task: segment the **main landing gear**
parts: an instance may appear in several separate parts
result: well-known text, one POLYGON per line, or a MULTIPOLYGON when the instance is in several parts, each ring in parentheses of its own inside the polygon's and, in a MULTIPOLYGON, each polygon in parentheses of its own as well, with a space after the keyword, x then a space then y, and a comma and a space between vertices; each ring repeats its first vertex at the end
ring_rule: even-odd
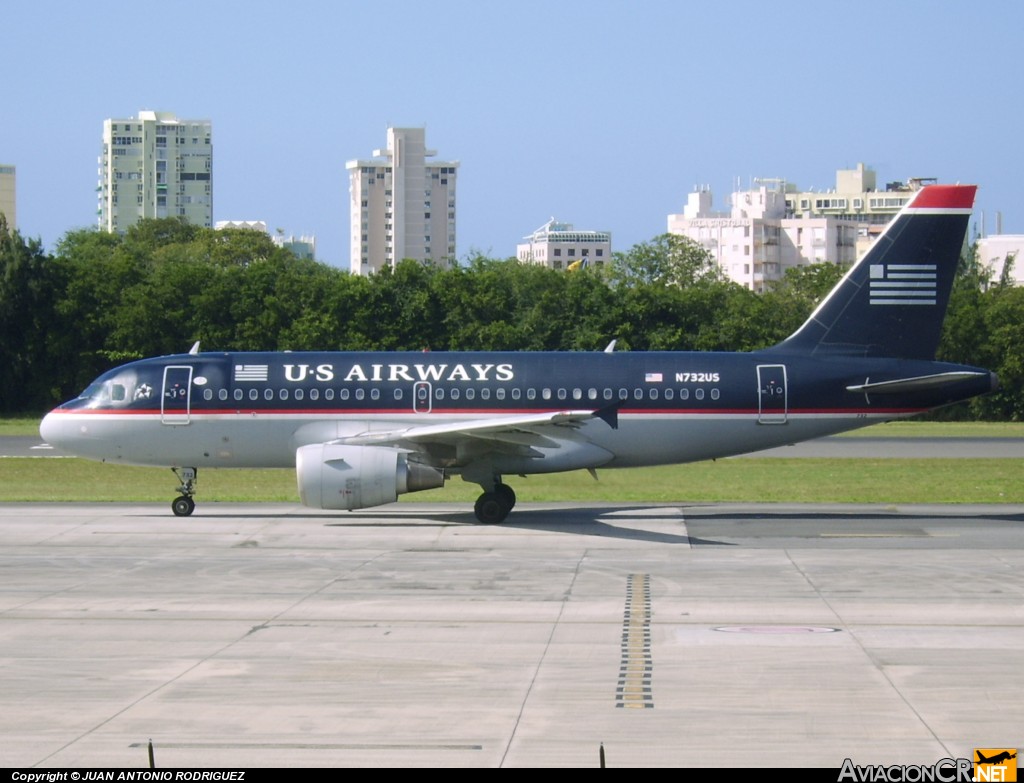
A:
POLYGON ((173 513, 177 516, 188 516, 192 514, 195 508, 195 502, 193 498, 197 476, 197 468, 171 468, 181 483, 177 490, 182 494, 173 500, 171 506, 173 513))
POLYGON ((505 519, 516 503, 516 496, 514 490, 508 485, 501 483, 500 477, 495 477, 495 482, 492 489, 488 491, 486 487, 484 493, 477 499, 474 510, 477 519, 484 524, 499 524, 505 519))

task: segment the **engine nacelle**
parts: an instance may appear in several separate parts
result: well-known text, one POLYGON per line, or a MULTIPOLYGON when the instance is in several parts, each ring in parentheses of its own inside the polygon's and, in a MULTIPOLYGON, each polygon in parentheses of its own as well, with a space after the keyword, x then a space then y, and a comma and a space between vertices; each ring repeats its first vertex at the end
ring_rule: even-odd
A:
POLYGON ((299 494, 302 504, 311 508, 352 510, 395 502, 399 494, 440 487, 444 485, 444 473, 439 469, 407 461, 407 453, 393 448, 373 446, 357 446, 319 443, 301 447, 296 450, 296 469, 299 494))

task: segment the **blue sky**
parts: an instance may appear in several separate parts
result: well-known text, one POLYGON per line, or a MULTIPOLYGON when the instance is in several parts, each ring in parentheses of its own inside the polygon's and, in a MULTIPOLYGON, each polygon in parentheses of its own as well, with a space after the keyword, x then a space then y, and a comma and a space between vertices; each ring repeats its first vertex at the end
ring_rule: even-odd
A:
POLYGON ((95 225, 96 162, 104 119, 154 109, 214 122, 214 219, 265 220, 271 228, 316 235, 320 260, 348 267, 348 182, 344 164, 384 146, 387 126, 427 126, 427 143, 444 160, 459 160, 458 255, 512 256, 518 240, 553 216, 584 229, 611 230, 618 251, 665 231, 667 213, 680 211, 693 185, 709 183, 721 208, 737 180, 781 176, 805 189, 833 187, 835 170, 866 162, 883 182, 921 175, 981 185, 975 219, 984 211, 989 234, 1001 210, 1005 233, 1024 233, 1024 156, 1021 152, 1024 4, 1016 2, 715 2, 446 2, 195 2, 109 4, 8 0, 2 13, 4 106, 0 128, 0 162, 17 165, 19 229, 51 247, 67 230, 95 225))

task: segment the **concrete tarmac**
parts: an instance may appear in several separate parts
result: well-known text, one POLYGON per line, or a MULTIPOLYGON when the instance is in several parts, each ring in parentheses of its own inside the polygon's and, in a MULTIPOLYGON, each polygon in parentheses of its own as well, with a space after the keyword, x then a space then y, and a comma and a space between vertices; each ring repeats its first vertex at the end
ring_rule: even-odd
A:
POLYGON ((163 504, 0 504, 0 766, 146 766, 146 742, 152 737, 158 767, 373 766, 597 766, 602 742, 609 766, 839 767, 847 756, 857 764, 931 764, 944 757, 969 757, 974 747, 1020 747, 1024 705, 1024 506, 701 506, 521 504, 502 526, 478 526, 465 506, 406 503, 351 514, 313 511, 291 504, 201 504, 192 518, 174 518, 163 504))

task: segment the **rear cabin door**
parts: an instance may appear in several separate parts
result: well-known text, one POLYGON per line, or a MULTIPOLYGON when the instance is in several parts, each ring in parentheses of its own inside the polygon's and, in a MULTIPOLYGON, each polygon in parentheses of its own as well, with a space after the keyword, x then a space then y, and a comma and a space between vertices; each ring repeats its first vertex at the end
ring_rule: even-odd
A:
POLYGON ((758 384, 759 424, 786 424, 788 411, 788 395, 786 369, 785 365, 757 365, 758 384))
POLYGON ((161 407, 162 423, 168 425, 186 425, 190 423, 190 399, 193 369, 189 366, 169 366, 164 368, 162 402, 161 407))

